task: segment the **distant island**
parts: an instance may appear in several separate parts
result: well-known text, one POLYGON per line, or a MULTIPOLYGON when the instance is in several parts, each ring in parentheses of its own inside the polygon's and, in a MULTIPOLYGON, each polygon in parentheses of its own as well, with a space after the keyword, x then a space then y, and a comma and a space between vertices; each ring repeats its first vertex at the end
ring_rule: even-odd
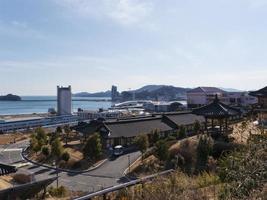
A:
POLYGON ((0 96, 0 101, 21 101, 21 97, 16 95, 10 94, 4 96, 0 96))

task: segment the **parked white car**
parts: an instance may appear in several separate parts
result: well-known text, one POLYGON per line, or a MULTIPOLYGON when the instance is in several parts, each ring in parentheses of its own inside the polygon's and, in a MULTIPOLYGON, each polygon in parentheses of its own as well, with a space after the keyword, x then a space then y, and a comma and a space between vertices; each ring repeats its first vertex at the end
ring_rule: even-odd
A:
POLYGON ((124 153, 123 148, 123 146, 119 145, 117 146, 115 146, 114 149, 113 153, 115 156, 119 156, 123 154, 124 153))

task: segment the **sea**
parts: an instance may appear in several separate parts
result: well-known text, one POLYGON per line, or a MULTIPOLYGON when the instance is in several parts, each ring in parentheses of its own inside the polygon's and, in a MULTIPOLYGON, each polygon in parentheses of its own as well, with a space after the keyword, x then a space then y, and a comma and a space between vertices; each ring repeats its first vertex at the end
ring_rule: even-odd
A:
MULTIPOLYGON (((21 96, 22 100, 20 101, 0 101, 0 115, 11 115, 24 114, 43 113, 47 113, 49 108, 55 108, 56 110, 57 104, 57 97, 55 96, 21 96)), ((72 101, 73 112, 77 112, 77 109, 80 108, 86 110, 97 110, 101 108, 105 109, 110 108, 112 103, 109 98, 91 97, 74 97, 73 96, 72 101)))

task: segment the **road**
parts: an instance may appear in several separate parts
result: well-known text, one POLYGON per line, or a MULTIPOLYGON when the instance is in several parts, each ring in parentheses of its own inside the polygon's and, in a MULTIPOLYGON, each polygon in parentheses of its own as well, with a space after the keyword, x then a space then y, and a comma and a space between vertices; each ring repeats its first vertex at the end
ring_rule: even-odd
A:
MULTIPOLYGON (((140 151, 127 154, 123 155, 114 160, 109 160, 100 167, 90 172, 79 174, 74 174, 63 172, 59 172, 59 184, 67 187, 72 190, 76 191, 91 192, 97 191, 101 189, 113 186, 128 180, 124 177, 123 173, 128 166, 129 162, 128 159, 128 155, 130 155, 130 162, 132 163, 141 155, 140 151)), ((0 145, 0 162, 8 164, 17 164, 24 160, 21 156, 21 150, 28 145, 28 141, 16 142, 18 143, 2 146, 4 145, 0 145)), ((34 165, 31 165, 20 168, 29 171, 35 174, 36 180, 40 180, 56 176, 56 170, 46 168, 41 166, 34 165)), ((53 183, 54 185, 57 183, 53 183)))

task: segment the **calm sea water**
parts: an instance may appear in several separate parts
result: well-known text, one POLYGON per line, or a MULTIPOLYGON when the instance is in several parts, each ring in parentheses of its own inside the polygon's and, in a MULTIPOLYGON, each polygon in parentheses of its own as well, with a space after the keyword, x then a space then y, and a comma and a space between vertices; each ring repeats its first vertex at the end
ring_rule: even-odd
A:
MULTIPOLYGON (((0 101, 0 115, 5 115, 22 114, 43 113, 47 113, 49 108, 55 108, 56 110, 57 104, 56 97, 54 96, 22 96, 22 101, 0 101)), ((103 108, 105 109, 110 107, 111 103, 108 98, 101 98, 95 97, 97 98, 77 97, 73 97, 73 112, 76 112, 78 108, 81 108, 87 110, 98 110, 99 108, 103 108), (98 101, 100 100, 107 100, 105 101, 98 101)))

